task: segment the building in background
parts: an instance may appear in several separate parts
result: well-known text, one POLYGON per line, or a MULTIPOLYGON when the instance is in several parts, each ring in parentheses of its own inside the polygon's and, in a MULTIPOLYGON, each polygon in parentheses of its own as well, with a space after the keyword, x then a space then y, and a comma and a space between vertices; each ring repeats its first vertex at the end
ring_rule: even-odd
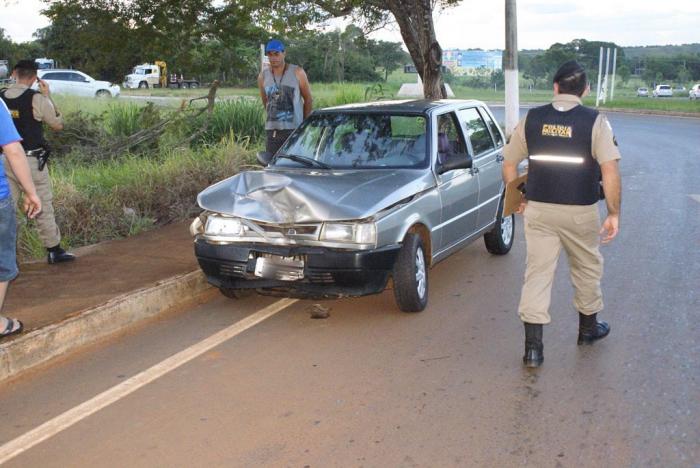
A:
POLYGON ((454 75, 489 75, 497 70, 502 70, 502 62, 503 50, 483 50, 479 49, 473 50, 448 49, 443 51, 443 65, 450 69, 454 75))

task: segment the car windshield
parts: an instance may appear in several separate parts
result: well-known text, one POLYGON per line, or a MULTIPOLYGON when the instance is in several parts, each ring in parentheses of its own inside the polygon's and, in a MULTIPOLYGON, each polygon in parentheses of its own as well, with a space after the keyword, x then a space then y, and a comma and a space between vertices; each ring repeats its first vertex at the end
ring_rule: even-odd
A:
POLYGON ((277 167, 286 167, 311 166, 308 162, 304 164, 303 159, 316 161, 319 168, 340 169, 351 168, 355 169, 376 168, 418 168, 427 167, 429 161, 426 138, 426 120, 425 116, 409 115, 392 115, 373 113, 332 113, 312 116, 291 136, 278 152, 273 164, 277 167))

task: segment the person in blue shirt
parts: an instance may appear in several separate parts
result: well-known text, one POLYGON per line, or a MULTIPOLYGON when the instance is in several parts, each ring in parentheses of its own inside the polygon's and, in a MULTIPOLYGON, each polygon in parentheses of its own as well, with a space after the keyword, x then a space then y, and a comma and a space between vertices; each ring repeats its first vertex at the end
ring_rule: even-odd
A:
MULTIPOLYGON (((18 180, 24 193, 24 203, 23 210, 29 218, 34 218, 41 210, 41 203, 32 180, 30 169, 21 141, 8 109, 0 99, 0 146, 3 156, 7 161, 18 180)), ((15 207, 2 163, 0 163, 0 312, 3 305, 9 282, 17 276, 18 272, 16 257, 16 218, 15 207)), ((21 321, 0 315, 0 338, 21 332, 24 326, 21 321)))

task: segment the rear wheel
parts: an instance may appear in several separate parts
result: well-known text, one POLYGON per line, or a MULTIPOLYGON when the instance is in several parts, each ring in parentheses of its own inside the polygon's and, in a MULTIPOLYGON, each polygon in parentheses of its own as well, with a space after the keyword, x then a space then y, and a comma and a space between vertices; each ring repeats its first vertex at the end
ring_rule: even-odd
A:
POLYGON ((180 84, 180 87, 184 89, 185 89, 189 88, 189 84, 185 82, 184 82, 180 84))
POLYGON ((503 196, 499 205, 496 223, 491 231, 487 232, 484 236, 485 245, 488 251, 492 254, 499 255, 503 255, 508 253, 512 246, 514 238, 514 213, 507 217, 502 217, 504 198, 503 196))
POLYGON ((194 89, 199 88, 199 83, 195 82, 191 82, 193 83, 190 83, 190 88, 194 89))
POLYGON ((428 288, 427 262, 421 237, 414 233, 408 233, 404 239, 403 244, 396 261, 393 271, 394 295, 399 309, 405 312, 420 312, 427 306, 428 288))
POLYGON ((220 292, 225 296, 232 299, 241 299, 252 296, 256 290, 250 289, 241 289, 223 288, 219 288, 220 292))
POLYGON ((98 92, 97 90, 96 97, 99 98, 111 98, 111 94, 109 91, 105 90, 99 90, 98 92))

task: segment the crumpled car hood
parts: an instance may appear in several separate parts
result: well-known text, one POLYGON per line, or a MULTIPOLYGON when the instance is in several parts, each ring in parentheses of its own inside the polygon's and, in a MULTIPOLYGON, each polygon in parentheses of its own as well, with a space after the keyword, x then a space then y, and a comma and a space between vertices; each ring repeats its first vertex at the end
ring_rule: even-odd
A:
POLYGON ((281 171, 269 170, 243 172, 207 188, 198 195, 198 203, 202 209, 261 222, 280 224, 294 224, 310 222, 353 220, 368 218, 381 210, 417 193, 427 190, 435 185, 434 175, 427 169, 384 169, 328 171, 281 171))

